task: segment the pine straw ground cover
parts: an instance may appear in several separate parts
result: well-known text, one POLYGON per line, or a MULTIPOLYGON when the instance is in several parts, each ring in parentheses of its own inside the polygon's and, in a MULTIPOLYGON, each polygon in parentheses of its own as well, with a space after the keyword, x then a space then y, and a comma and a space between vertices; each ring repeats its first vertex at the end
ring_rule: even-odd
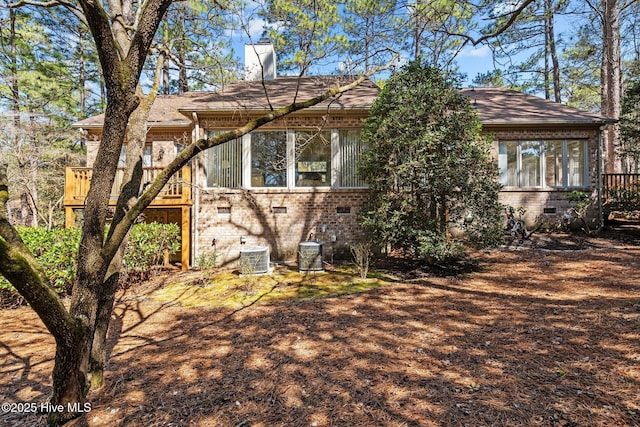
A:
MULTIPOLYGON (((194 286, 205 286, 194 273, 160 276, 152 282, 120 293, 112 324, 111 355, 104 388, 90 395, 92 406, 87 418, 89 426, 576 426, 640 426, 640 246, 623 246, 617 241, 580 242, 580 250, 509 249, 478 254, 475 271, 444 277, 401 270, 399 263, 379 267, 401 279, 350 294, 269 301, 257 293, 240 308, 185 303, 186 288, 167 299, 167 290, 172 283, 195 279, 194 286)), ((53 344, 40 322, 27 307, 0 312, 0 398, 4 402, 44 402, 49 391, 53 344)), ((0 426, 33 425, 43 421, 43 416, 0 412, 0 426)))

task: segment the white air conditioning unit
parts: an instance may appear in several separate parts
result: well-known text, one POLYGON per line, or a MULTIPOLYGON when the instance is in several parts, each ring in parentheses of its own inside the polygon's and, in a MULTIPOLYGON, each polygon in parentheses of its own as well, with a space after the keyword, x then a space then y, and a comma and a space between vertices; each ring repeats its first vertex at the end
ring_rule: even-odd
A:
POLYGON ((298 256, 298 264, 300 272, 307 271, 323 271, 323 243, 314 241, 307 241, 299 243, 298 256))
POLYGON ((259 246, 255 247, 251 247, 245 248, 240 251, 240 273, 244 275, 259 274, 265 274, 269 272, 270 258, 269 247, 265 246, 259 246))

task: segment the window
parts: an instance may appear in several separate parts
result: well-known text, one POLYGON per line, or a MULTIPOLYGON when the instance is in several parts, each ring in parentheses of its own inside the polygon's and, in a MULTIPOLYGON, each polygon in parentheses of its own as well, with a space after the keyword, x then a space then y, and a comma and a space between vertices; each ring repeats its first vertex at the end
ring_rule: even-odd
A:
POLYGON ((563 157, 563 141, 550 141, 546 143, 545 158, 545 179, 547 186, 562 186, 564 178, 563 157))
POLYGON ((587 172, 586 164, 587 152, 585 143, 581 141, 566 141, 567 163, 566 169, 567 173, 567 186, 572 187, 578 187, 585 186, 587 182, 586 178, 587 172))
MULTIPOLYGON (((315 187, 362 188, 367 186, 358 173, 358 161, 365 148, 360 139, 361 130, 334 130, 321 131, 256 131, 237 139, 206 150, 204 156, 204 167, 206 186, 210 188, 254 188, 277 187, 288 188, 295 187, 302 188, 315 187)), ((220 131, 209 131, 209 135, 214 135, 220 131)))
MULTIPOLYGON (((142 160, 142 167, 153 167, 152 152, 152 145, 148 144, 144 146, 142 160)), ((126 147, 127 149, 126 143, 122 145, 118 161, 118 168, 124 168, 126 165, 126 147)))
POLYGON ((286 131, 268 131, 266 132, 253 132, 251 135, 251 187, 285 187, 287 184, 287 174, 286 131))
POLYGON ((295 137, 295 151, 296 155, 295 166, 295 183, 296 187, 325 187, 331 185, 331 132, 296 132, 295 137))
POLYGON ((338 183, 340 187, 351 188, 366 187, 366 184, 360 176, 358 172, 358 164, 360 156, 366 147, 361 141, 361 130, 341 130, 339 133, 339 153, 340 163, 338 173, 338 183))
MULTIPOLYGON (((213 147, 206 150, 205 160, 206 187, 241 188, 242 164, 242 146, 241 139, 238 138, 213 147)), ((215 136, 215 132, 209 134, 215 136)))
POLYGON ((498 160, 500 172, 500 181, 503 186, 512 187, 581 187, 586 185, 587 179, 587 142, 582 140, 554 140, 550 141, 500 141, 498 160))

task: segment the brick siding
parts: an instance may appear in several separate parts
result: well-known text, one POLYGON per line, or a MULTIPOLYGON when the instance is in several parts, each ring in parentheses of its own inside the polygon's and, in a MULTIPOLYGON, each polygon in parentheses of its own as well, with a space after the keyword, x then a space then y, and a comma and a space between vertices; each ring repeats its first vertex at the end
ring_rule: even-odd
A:
POLYGON ((200 193, 197 213, 198 243, 199 252, 212 251, 214 238, 220 261, 224 263, 232 262, 238 258, 240 250, 244 247, 259 246, 269 246, 272 261, 291 261, 296 259, 299 242, 310 240, 324 241, 325 260, 348 253, 348 243, 355 241, 362 236, 362 231, 358 223, 357 216, 367 195, 366 190, 331 190, 327 189, 305 190, 287 190, 262 189, 258 190, 204 190, 200 193), (336 242, 331 242, 334 235, 336 242))

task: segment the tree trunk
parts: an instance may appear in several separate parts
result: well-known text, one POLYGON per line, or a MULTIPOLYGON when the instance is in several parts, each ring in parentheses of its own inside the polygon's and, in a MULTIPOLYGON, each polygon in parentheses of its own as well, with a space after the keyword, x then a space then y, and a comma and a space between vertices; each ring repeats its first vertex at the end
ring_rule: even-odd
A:
POLYGON ((80 101, 79 118, 86 118, 86 71, 84 41, 84 30, 81 28, 79 28, 78 35, 78 74, 79 72, 78 80, 79 80, 78 84, 80 93, 80 101))
POLYGON ((12 8, 9 9, 10 29, 10 52, 11 56, 10 60, 11 86, 11 101, 12 105, 13 121, 17 138, 18 138, 17 133, 20 126, 20 110, 19 87, 18 79, 17 58, 16 33, 15 27, 16 21, 16 10, 12 8))
MULTIPOLYGON (((611 119, 619 119, 621 112, 621 73, 620 28, 619 16, 620 12, 620 6, 617 0, 604 0, 603 23, 603 49, 601 73, 602 85, 601 99, 602 105, 602 114, 611 119)), ((610 173, 622 172, 622 167, 616 152, 619 139, 619 124, 608 125, 605 135, 605 172, 610 173)))
POLYGON ((560 70, 555 38, 555 24, 554 26, 555 11, 552 0, 548 0, 548 7, 547 16, 549 32, 548 31, 549 39, 549 53, 551 58, 553 82, 554 102, 561 103, 560 80, 560 70))
POLYGON ((76 417, 75 411, 68 411, 68 403, 84 403, 86 394, 85 378, 80 367, 82 359, 81 344, 85 339, 86 331, 83 324, 70 316, 55 292, 47 281, 45 273, 25 245, 15 229, 9 222, 7 216, 6 203, 8 199, 8 182, 6 172, 6 165, 0 165, 0 270, 5 277, 21 294, 37 314, 54 337, 56 342, 56 349, 53 373, 53 388, 51 400, 51 407, 62 405, 63 410, 49 411, 49 424, 54 425, 65 422, 76 417))
POLYGON ((550 15, 550 6, 551 0, 545 0, 544 5, 544 67, 543 74, 545 99, 550 100, 550 65, 549 61, 551 40, 552 34, 551 35, 552 29, 550 15))
MULTIPOLYGON (((148 115, 156 93, 154 86, 149 96, 141 102, 130 118, 127 130, 126 163, 123 179, 123 184, 112 222, 117 225, 124 217, 126 213, 136 201, 140 189, 143 174, 142 159, 146 139, 148 115)), ((104 367, 108 358, 106 342, 120 272, 122 268, 122 260, 126 246, 125 238, 118 251, 111 262, 99 301, 90 360, 89 376, 92 390, 102 386, 104 377, 104 367)))
POLYGON ((104 382, 104 369, 108 359, 107 352, 107 340, 110 320, 112 315, 115 298, 115 294, 119 280, 119 271, 116 271, 108 277, 103 286, 103 290, 100 295, 92 345, 91 350, 89 370, 89 376, 90 388, 95 390, 101 387, 104 382))

